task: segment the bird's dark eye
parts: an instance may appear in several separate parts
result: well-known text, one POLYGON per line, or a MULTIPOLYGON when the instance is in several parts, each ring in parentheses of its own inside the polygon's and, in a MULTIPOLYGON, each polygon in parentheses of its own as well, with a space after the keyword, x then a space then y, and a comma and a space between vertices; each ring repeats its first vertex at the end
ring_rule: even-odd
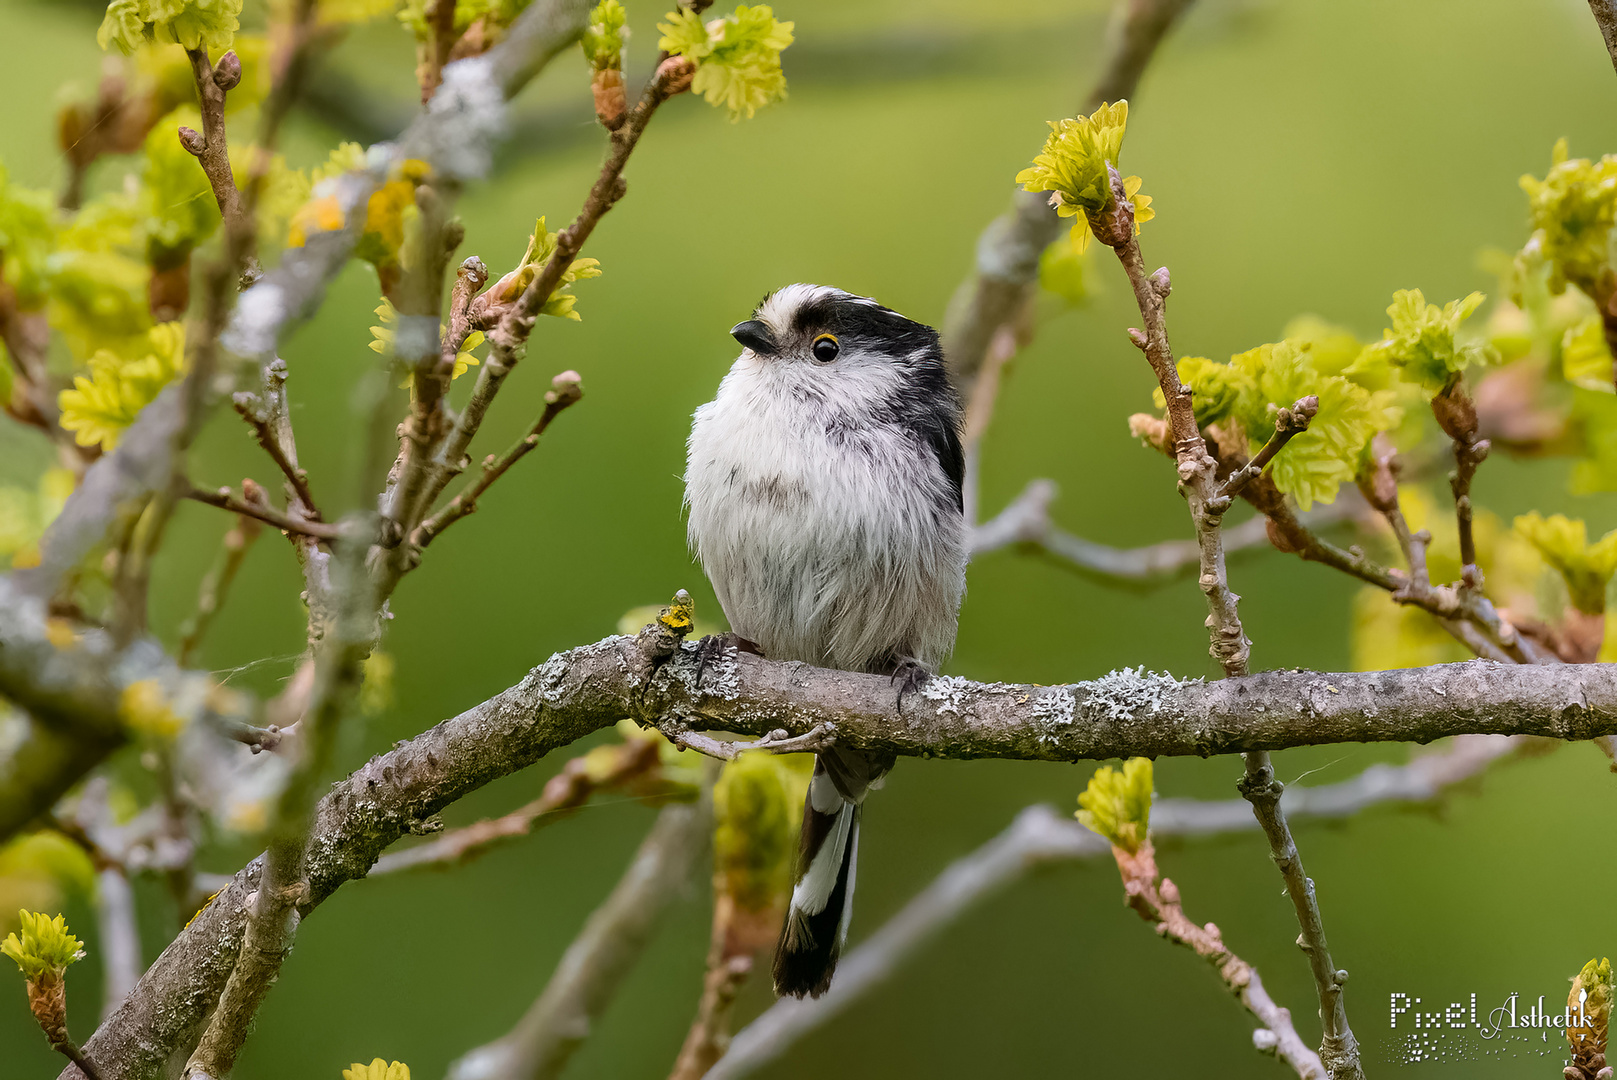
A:
POLYGON ((840 344, 834 335, 828 333, 817 336, 812 345, 812 352, 815 359, 822 363, 829 363, 837 357, 840 351, 840 344))

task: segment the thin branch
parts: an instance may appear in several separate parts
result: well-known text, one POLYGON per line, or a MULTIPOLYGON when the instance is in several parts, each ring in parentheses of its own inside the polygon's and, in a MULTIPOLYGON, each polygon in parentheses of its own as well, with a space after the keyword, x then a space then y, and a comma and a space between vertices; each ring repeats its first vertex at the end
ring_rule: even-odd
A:
POLYGON ((1230 474, 1218 489, 1218 499, 1231 500, 1260 475, 1277 454, 1297 435, 1305 431, 1318 411, 1319 400, 1316 394, 1299 399, 1291 408, 1281 408, 1276 415, 1274 432, 1256 456, 1246 465, 1230 474))
POLYGON ((233 398, 235 408, 252 429, 256 439, 287 480, 290 496, 302 504, 297 514, 308 520, 324 520, 309 489, 307 472, 298 466, 296 447, 286 406, 284 384, 288 374, 285 362, 277 357, 265 370, 263 377, 264 389, 262 393, 238 392, 233 398))
POLYGON ((135 898, 124 869, 108 863, 99 868, 97 874, 96 903, 103 973, 103 1020, 110 1016, 136 984, 144 968, 135 909, 135 898))
MULTIPOLYGON (((1250 749, 1342 742, 1426 741, 1469 732, 1540 735, 1572 741, 1617 733, 1617 665, 1506 666, 1479 662, 1370 673, 1268 672, 1210 684, 1128 672, 1068 686, 981 684, 945 676, 906 696, 901 716, 887 678, 769 661, 743 652, 703 661, 696 645, 683 645, 650 627, 637 638, 616 637, 556 655, 510 689, 371 760, 332 789, 319 805, 309 843, 304 916, 345 882, 363 877, 385 848, 464 795, 624 717, 687 716, 714 729, 761 735, 777 727, 800 734, 833 722, 842 745, 913 756, 994 757, 1065 761, 1146 755, 1204 756, 1250 749)), ((254 860, 173 942, 87 1048, 116 1080, 148 1076, 187 1039, 221 992, 240 951, 249 897, 259 888, 262 860, 254 860)), ((0 692, 18 701, 18 668, 32 679, 50 665, 16 662, 34 647, 30 636, 9 634, 11 604, 0 602, 0 692)), ((73 676, 89 687, 111 678, 107 666, 89 659, 73 676)), ((42 615, 32 634, 46 641, 42 615)))
POLYGON ((692 76, 688 61, 678 57, 661 63, 640 99, 621 126, 609 134, 609 152, 578 216, 557 235, 557 246, 529 286, 513 304, 495 305, 486 293, 471 307, 478 321, 489 326, 490 354, 481 366, 470 397, 455 426, 433 455, 431 476, 421 503, 430 507, 447 484, 462 468, 470 445, 494 399, 522 355, 540 310, 553 294, 596 225, 626 192, 623 170, 658 107, 670 97, 688 88, 692 76))
POLYGON ((612 893, 593 914, 562 958, 544 991, 508 1034, 494 1042, 472 1049, 449 1067, 449 1080, 547 1080, 560 1075, 664 920, 665 911, 688 889, 691 876, 708 847, 712 809, 707 795, 699 803, 666 806, 612 893))
POLYGON ((1470 490, 1476 471, 1489 452, 1490 442, 1479 438, 1479 424, 1476 406, 1457 374, 1447 387, 1432 399, 1431 408, 1440 426, 1451 439, 1456 468, 1450 475, 1450 484, 1455 506, 1461 566, 1460 592, 1478 593, 1483 585, 1481 571, 1477 563, 1470 490))
POLYGON ((262 525, 257 518, 247 515, 239 515, 236 522, 223 538, 219 554, 200 584, 196 610, 181 628, 176 660, 181 666, 190 666, 200 643, 222 605, 249 550, 262 531, 262 525))
POLYGON ((445 832, 431 840, 406 849, 382 855, 368 873, 369 878, 424 867, 447 867, 461 864, 502 841, 529 834, 536 825, 560 821, 567 811, 583 807, 597 792, 642 780, 659 766, 659 739, 638 737, 621 744, 613 761, 607 766, 586 757, 573 758, 544 787, 541 797, 510 813, 445 832))
POLYGON ((239 84, 242 74, 241 61, 234 51, 226 51, 216 64, 210 62, 205 48, 187 48, 200 104, 203 129, 200 133, 188 127, 179 127, 178 137, 185 149, 197 158, 208 180, 228 233, 243 235, 253 231, 241 193, 237 186, 230 163, 225 121, 226 94, 239 84))
MULTIPOLYGON (((1035 479, 994 517, 972 530, 972 557, 1017 544, 1030 544, 1081 571, 1120 583, 1153 585, 1167 582, 1198 565, 1201 550, 1195 541, 1171 540, 1136 548, 1114 548, 1066 532, 1054 524, 1048 512, 1059 490, 1053 480, 1035 479)), ((1224 527, 1223 536, 1226 554, 1271 544, 1267 521, 1261 514, 1238 525, 1224 527)), ((1318 507, 1304 518, 1311 525, 1319 529, 1355 519, 1366 511, 1362 501, 1345 491, 1336 502, 1318 507)))
POLYGON ((444 507, 418 527, 412 538, 418 546, 424 548, 441 532, 457 521, 476 510, 478 500, 485 491, 518 461, 537 446, 541 437, 555 417, 583 397, 580 375, 570 370, 553 377, 552 389, 545 393, 545 409, 526 434, 497 459, 492 454, 483 462, 481 475, 458 494, 444 507))
POLYGON ((1290 1012, 1269 999, 1257 971, 1228 948, 1215 924, 1196 925, 1184 915, 1178 888, 1158 871, 1149 837, 1133 854, 1117 847, 1111 849, 1123 879, 1126 902, 1164 938, 1189 948, 1214 967, 1227 987, 1263 1026, 1253 1033, 1253 1043, 1259 1050, 1273 1053, 1292 1068, 1302 1080, 1324 1080, 1326 1073, 1321 1058, 1306 1046, 1291 1023, 1290 1012))
POLYGON ((212 491, 195 487, 185 492, 185 498, 223 509, 265 523, 290 534, 298 534, 324 540, 335 540, 342 536, 342 526, 316 521, 306 520, 283 513, 264 502, 257 502, 235 497, 227 486, 212 491))
MULTIPOLYGON (((1146 328, 1130 333, 1147 357, 1166 399, 1181 492, 1189 505, 1201 552, 1199 583, 1207 599, 1211 651, 1229 678, 1247 675, 1250 647, 1236 609, 1239 597, 1229 587, 1221 531, 1222 518, 1231 496, 1217 484, 1218 462, 1209 452, 1193 412, 1191 388, 1181 385, 1166 334, 1165 303, 1171 288, 1166 266, 1147 277, 1137 238, 1132 206, 1116 167, 1107 163, 1113 198, 1104 220, 1092 216, 1091 227, 1116 252, 1130 280, 1146 328)), ((1299 944, 1309 956, 1319 999, 1324 1038, 1319 1055, 1331 1080, 1363 1080, 1357 1043, 1348 1024, 1341 988, 1347 976, 1332 965, 1312 881, 1307 877, 1279 800, 1283 786, 1275 779, 1268 749, 1254 748, 1244 754, 1245 774, 1238 786, 1260 822, 1291 896, 1302 932, 1299 944)), ((1290 417, 1277 419, 1276 435, 1264 449, 1271 458, 1292 435, 1287 430, 1307 425, 1319 403, 1299 400, 1290 417)), ((1228 490, 1241 491, 1261 472, 1261 467, 1239 481, 1232 475, 1228 490)))
MULTIPOLYGON (((1105 840, 1044 806, 1030 806, 998 837, 954 863, 840 962, 837 981, 821 999, 780 999, 733 1038, 728 1054, 707 1075, 710 1080, 724 1080, 749 1075, 779 1057, 804 1036, 823 1027, 882 984, 966 911, 1047 864, 1100 858, 1111 851, 1105 840)), ((1483 772, 1490 764, 1530 746, 1529 739, 1494 736, 1462 736, 1440 751, 1422 754, 1403 765, 1376 764, 1348 781, 1316 787, 1292 786, 1285 791, 1282 802, 1289 817, 1340 818, 1383 803, 1429 803, 1445 790, 1483 772)), ((1169 798, 1156 801, 1150 814, 1153 837, 1198 837, 1256 830, 1259 826, 1246 800, 1207 801, 1169 798)))
POLYGON ((1615 69, 1617 69, 1617 0, 1589 0, 1589 5, 1602 36, 1615 69))
POLYGON ((1267 751, 1245 755, 1246 771, 1237 786, 1250 804, 1267 837, 1272 855, 1283 878, 1301 928, 1297 942, 1308 958, 1319 998, 1319 1013, 1324 1034, 1319 1056, 1331 1080, 1357 1080, 1362 1077, 1358 1044, 1349 1026, 1342 991, 1348 972, 1335 967, 1328 946, 1313 880, 1307 876, 1279 800, 1285 787, 1276 777, 1267 751))
MULTIPOLYGON (((944 351, 952 380, 965 400, 972 400, 975 381, 1001 328, 1015 324, 1036 291, 1040 256, 1059 233, 1059 216, 1041 194, 1017 191, 1010 211, 991 222, 979 237, 973 270, 952 297, 943 330, 944 351)), ((1160 43, 1192 0, 1118 0, 1113 10, 1103 71, 1087 98, 1086 113, 1104 103, 1134 96, 1140 79, 1160 43)))

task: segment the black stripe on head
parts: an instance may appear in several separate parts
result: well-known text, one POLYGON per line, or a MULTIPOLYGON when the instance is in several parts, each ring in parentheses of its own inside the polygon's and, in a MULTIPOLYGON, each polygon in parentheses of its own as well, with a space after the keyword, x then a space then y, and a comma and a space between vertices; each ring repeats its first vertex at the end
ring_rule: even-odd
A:
POLYGON ((821 332, 831 332, 864 350, 898 358, 908 357, 918 352, 939 353, 938 334, 932 328, 909 319, 869 299, 838 291, 824 294, 800 306, 793 315, 792 332, 805 337, 821 332))

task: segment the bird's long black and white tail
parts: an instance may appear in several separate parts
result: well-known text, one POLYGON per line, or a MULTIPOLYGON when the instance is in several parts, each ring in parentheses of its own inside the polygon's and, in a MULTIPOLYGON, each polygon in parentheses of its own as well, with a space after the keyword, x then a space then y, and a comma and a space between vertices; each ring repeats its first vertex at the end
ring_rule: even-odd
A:
POLYGON ((773 969, 774 988, 779 995, 819 997, 828 987, 847 934, 852 905, 863 794, 868 783, 862 761, 838 747, 818 756, 806 799, 793 894, 777 948, 773 969))

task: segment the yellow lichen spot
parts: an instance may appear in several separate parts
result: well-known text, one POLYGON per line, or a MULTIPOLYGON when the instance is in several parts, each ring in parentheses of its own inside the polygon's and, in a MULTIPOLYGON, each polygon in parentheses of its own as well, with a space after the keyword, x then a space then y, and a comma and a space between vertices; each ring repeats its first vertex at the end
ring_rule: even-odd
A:
POLYGON ((224 890, 220 889, 210 894, 188 920, 184 927, 188 929, 191 924, 224 890))
POLYGON ((682 637, 688 635, 694 627, 694 603, 688 593, 682 591, 675 596, 672 603, 659 613, 657 620, 663 627, 682 637))
POLYGON ((120 697, 119 710, 120 719, 128 729, 137 734, 162 739, 171 739, 185 727, 186 721, 173 710, 171 703, 158 681, 154 678, 137 681, 125 687, 120 697))

